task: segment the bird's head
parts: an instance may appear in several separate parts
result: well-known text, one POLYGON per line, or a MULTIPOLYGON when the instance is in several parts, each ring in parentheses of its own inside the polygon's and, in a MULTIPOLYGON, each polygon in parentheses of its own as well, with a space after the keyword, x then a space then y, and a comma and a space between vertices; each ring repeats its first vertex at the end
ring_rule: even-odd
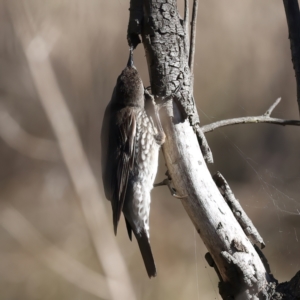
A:
POLYGON ((144 107, 144 88, 143 83, 138 73, 138 72, 133 63, 133 51, 131 48, 127 65, 120 75, 119 75, 115 89, 116 95, 116 103, 126 106, 144 107))

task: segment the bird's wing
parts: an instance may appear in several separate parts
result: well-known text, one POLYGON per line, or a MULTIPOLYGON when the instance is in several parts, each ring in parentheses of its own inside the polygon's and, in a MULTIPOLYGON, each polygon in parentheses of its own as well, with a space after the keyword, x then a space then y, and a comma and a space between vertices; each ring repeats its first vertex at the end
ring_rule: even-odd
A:
POLYGON ((123 207, 125 199, 127 188, 128 181, 130 173, 133 169, 135 157, 135 150, 136 128, 137 130, 136 121, 136 111, 132 108, 126 108, 121 111, 122 116, 119 118, 120 122, 117 124, 118 146, 118 150, 116 154, 116 178, 114 178, 112 182, 113 186, 113 197, 112 201, 113 213, 113 220, 115 233, 116 233, 118 224, 123 207))
POLYGON ((102 124, 101 135, 101 159, 102 173, 102 177, 105 195, 108 200, 112 201, 113 192, 111 183, 113 171, 114 161, 112 153, 108 150, 114 148, 116 144, 116 140, 114 136, 111 136, 111 124, 112 126, 111 120, 113 116, 111 110, 111 104, 110 102, 105 111, 102 124))

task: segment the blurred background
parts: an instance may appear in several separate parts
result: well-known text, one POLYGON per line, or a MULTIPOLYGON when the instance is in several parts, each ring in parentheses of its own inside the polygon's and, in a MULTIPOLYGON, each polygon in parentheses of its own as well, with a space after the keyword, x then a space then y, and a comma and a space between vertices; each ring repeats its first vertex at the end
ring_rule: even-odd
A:
MULTIPOLYGON (((109 241, 113 234, 110 203, 105 200, 101 177, 100 152, 100 131, 104 110, 111 96, 117 77, 126 64, 128 53, 126 40, 129 0, 0 0, 0 298, 4 300, 84 300, 101 299, 101 287, 96 284, 99 274, 105 275, 92 242, 93 236, 109 241), (99 202, 110 223, 90 234, 81 206, 89 202, 90 190, 96 191, 95 185, 82 194, 74 187, 84 181, 84 157, 74 168, 72 178, 68 165, 76 155, 76 143, 66 148, 58 148, 64 137, 73 137, 75 127, 99 187, 99 202), (75 123, 73 128, 62 102, 54 102, 57 97, 65 101, 75 123), (67 128, 64 136, 57 137, 58 128, 67 128), (54 82, 56 93, 46 88, 54 82), (40 61, 48 63, 44 69, 39 67, 40 61)), ((202 0, 199 4, 195 75, 195 96, 202 124, 207 124, 222 119, 263 114, 279 96, 283 99, 271 116, 287 119, 299 119, 294 73, 292 66, 286 21, 282 1, 202 0)), ((235 194, 265 240, 266 246, 264 252, 268 259, 274 276, 280 281, 289 280, 300 268, 300 207, 299 128, 259 124, 227 127, 206 134, 216 162, 210 167, 212 173, 219 171, 225 176, 235 194)), ((151 243, 158 270, 158 277, 148 280, 136 241, 130 242, 122 219, 116 240, 127 268, 136 298, 164 300, 169 299, 219 299, 216 276, 204 259, 206 251, 179 201, 171 197, 167 188, 159 187, 152 192, 151 224, 151 243)), ((150 83, 143 49, 140 45, 135 53, 135 63, 146 86, 150 83)), ((157 181, 162 180, 166 170, 161 156, 157 181)), ((178 3, 182 15, 183 0, 178 3)))

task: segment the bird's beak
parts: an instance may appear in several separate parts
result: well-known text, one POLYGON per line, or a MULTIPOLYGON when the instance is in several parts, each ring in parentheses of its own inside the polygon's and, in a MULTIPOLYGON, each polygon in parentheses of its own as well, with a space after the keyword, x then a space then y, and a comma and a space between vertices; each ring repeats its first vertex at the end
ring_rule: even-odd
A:
POLYGON ((135 68, 134 64, 133 63, 133 47, 130 47, 129 59, 128 60, 127 67, 131 68, 135 68))

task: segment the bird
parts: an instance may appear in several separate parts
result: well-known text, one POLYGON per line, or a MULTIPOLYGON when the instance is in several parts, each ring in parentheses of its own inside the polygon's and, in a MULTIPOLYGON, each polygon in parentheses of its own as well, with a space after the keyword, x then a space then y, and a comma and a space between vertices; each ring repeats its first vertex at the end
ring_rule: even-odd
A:
POLYGON ((149 92, 145 93, 144 85, 133 62, 133 49, 130 47, 129 59, 126 67, 119 76, 110 101, 105 111, 101 131, 101 146, 102 176, 105 194, 106 198, 110 201, 112 206, 114 231, 116 236, 121 213, 124 215, 129 239, 132 240, 132 231, 136 238, 149 278, 155 277, 157 272, 149 240, 149 221, 151 196, 150 195, 157 172, 159 151, 165 140, 165 135, 159 117, 159 110, 149 92))

